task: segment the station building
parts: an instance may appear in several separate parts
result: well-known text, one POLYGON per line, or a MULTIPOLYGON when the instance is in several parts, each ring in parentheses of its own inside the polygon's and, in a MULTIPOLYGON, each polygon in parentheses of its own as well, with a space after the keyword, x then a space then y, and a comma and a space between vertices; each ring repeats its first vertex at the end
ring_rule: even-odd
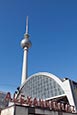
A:
POLYGON ((27 98, 27 96, 31 96, 33 98, 37 97, 35 98, 39 99, 37 98, 41 99, 50 100, 54 100, 58 102, 62 102, 62 103, 66 104, 66 103, 74 106, 76 111, 77 109, 77 84, 76 82, 71 80, 67 78, 61 79, 58 77, 50 73, 44 72, 40 72, 38 73, 37 73, 31 76, 26 80, 22 86, 21 85, 20 91, 18 95, 25 95, 27 98))

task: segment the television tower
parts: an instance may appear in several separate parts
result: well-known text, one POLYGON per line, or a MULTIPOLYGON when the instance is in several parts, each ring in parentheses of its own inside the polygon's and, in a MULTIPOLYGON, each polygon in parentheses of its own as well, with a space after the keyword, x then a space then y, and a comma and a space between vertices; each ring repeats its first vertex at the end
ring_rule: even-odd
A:
POLYGON ((26 22, 26 31, 24 35, 24 39, 21 41, 21 45, 24 51, 23 60, 22 73, 21 85, 25 82, 28 76, 28 50, 31 46, 31 41, 29 40, 28 27, 28 17, 27 15, 26 22))

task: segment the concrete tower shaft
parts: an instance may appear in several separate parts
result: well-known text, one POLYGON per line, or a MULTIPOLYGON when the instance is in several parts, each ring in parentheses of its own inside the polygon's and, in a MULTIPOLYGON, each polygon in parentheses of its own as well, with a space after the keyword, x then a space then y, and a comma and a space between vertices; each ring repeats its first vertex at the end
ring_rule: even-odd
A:
POLYGON ((31 46, 31 41, 29 40, 28 27, 28 17, 27 15, 26 22, 26 31, 24 35, 24 39, 21 41, 21 45, 24 51, 23 60, 22 74, 21 85, 25 82, 28 76, 28 50, 31 46))

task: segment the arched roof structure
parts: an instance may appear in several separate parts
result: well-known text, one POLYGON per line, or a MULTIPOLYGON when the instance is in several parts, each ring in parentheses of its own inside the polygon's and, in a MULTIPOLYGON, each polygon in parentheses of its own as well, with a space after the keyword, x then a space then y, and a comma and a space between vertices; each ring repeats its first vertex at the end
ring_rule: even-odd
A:
POLYGON ((30 76, 24 83, 21 87, 21 90, 25 85, 28 81, 29 81, 34 77, 38 76, 42 77, 43 75, 43 77, 47 76, 47 77, 52 79, 58 83, 61 87, 64 91, 64 89, 62 83, 62 79, 61 79, 58 77, 50 73, 46 72, 39 72, 37 73, 36 73, 30 76))
POLYGON ((74 105, 75 105, 75 104, 72 92, 70 81, 69 79, 65 80, 63 80, 52 74, 47 72, 38 72, 40 73, 36 73, 30 76, 24 83, 21 87, 20 89, 21 91, 19 92, 21 92, 26 96, 31 96, 33 98, 37 97, 35 98, 48 99, 46 100, 51 99, 64 96, 68 99, 69 104, 74 105))

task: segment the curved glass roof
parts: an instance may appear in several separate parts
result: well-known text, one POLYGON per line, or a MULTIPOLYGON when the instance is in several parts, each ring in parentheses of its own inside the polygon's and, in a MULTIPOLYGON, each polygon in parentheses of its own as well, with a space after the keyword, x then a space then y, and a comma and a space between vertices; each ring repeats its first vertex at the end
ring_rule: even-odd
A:
POLYGON ((28 79, 22 88, 22 91, 25 96, 31 96, 33 99, 34 97, 44 99, 52 97, 57 96, 64 94, 64 92, 62 88, 57 82, 55 82, 57 81, 52 78, 46 75, 42 75, 38 74, 39 75, 34 75, 29 79, 28 79))

